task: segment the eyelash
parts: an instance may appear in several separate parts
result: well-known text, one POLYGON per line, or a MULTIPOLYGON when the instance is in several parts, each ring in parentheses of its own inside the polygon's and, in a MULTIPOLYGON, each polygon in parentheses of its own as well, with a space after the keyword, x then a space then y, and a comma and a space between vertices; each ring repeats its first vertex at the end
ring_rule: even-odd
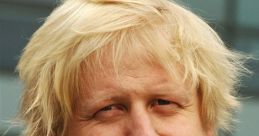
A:
POLYGON ((110 105, 105 107, 98 111, 98 112, 101 111, 106 112, 104 111, 108 111, 113 108, 112 107, 112 106, 116 106, 118 109, 122 110, 126 108, 125 106, 118 104, 112 104, 110 105))
POLYGON ((159 105, 167 105, 175 103, 167 100, 160 99, 156 99, 156 101, 154 101, 151 103, 151 106, 154 106, 156 103, 154 102, 157 102, 157 105, 160 101, 161 102, 163 103, 159 105))

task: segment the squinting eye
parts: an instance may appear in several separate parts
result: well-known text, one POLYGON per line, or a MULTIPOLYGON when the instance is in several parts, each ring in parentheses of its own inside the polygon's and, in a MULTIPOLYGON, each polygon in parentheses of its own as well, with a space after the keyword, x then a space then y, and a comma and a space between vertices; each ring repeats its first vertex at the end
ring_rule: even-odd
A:
POLYGON ((151 106, 152 110, 160 114, 167 115, 171 115, 175 113, 180 109, 180 105, 174 102, 166 100, 161 99, 158 99, 154 100, 151 104, 151 106))
POLYGON ((165 100, 160 99, 156 100, 156 103, 159 105, 165 105, 172 104, 172 102, 165 100))
POLYGON ((158 105, 164 105, 175 104, 173 102, 161 99, 159 99, 155 100, 152 104, 153 106, 158 105))
POLYGON ((113 110, 124 110, 124 107, 121 105, 110 105, 108 106, 107 106, 101 109, 100 112, 107 112, 113 110))
POLYGON ((114 109, 114 106, 112 105, 105 107, 100 110, 101 111, 103 112, 108 111, 114 109))
POLYGON ((103 108, 98 111, 94 114, 94 117, 101 120, 111 119, 115 117, 117 117, 121 115, 125 112, 126 108, 122 105, 118 104, 112 104, 114 105, 110 105, 103 108))

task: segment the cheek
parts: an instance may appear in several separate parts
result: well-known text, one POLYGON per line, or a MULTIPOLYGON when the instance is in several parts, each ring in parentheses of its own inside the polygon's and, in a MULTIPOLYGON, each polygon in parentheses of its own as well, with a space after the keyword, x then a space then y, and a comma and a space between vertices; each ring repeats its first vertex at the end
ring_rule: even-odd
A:
POLYGON ((178 116, 171 119, 161 120, 155 124, 157 124, 157 126, 155 127, 160 128, 156 130, 158 130, 160 134, 162 134, 170 136, 205 136, 205 134, 201 124, 198 117, 193 115, 193 117, 189 116, 187 117, 183 115, 178 115, 178 116))
MULTIPOLYGON (((170 118, 153 118, 152 125, 156 130, 156 131, 159 135, 170 136, 206 136, 201 126, 201 123, 199 123, 199 119, 196 115, 192 114, 190 115, 178 115, 174 117, 170 118)), ((89 123, 85 123, 73 125, 71 124, 69 136, 125 136, 126 134, 127 127, 124 127, 129 125, 129 123, 125 121, 126 122, 122 121, 123 122, 115 122, 111 124, 103 124, 89 123)))
POLYGON ((78 125, 70 125, 69 132, 68 131, 68 136, 122 136, 122 131, 123 129, 121 124, 116 124, 116 123, 111 125, 93 124, 82 123, 81 125, 77 124, 78 125))

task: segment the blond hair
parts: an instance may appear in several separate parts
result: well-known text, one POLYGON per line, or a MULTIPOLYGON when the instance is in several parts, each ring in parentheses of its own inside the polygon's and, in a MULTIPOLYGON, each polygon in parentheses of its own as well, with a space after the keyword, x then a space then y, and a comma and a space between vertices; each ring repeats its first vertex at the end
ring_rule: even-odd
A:
POLYGON ((24 120, 25 126, 24 135, 29 136, 51 136, 64 135, 70 118, 73 113, 73 108, 80 89, 79 80, 83 70, 94 71, 95 67, 100 66, 100 58, 107 52, 111 52, 115 70, 119 65, 119 61, 126 55, 136 60, 147 60, 156 61, 173 77, 176 65, 180 65, 183 70, 184 80, 191 79, 193 85, 197 86, 200 95, 201 103, 201 115, 204 126, 209 126, 217 129, 230 130, 231 118, 239 103, 235 95, 235 86, 238 82, 238 78, 244 69, 242 61, 242 56, 226 48, 217 34, 200 18, 176 3, 165 0, 66 0, 49 16, 43 25, 32 37, 30 41, 24 50, 17 68, 25 85, 25 91, 22 99, 20 116, 24 120))

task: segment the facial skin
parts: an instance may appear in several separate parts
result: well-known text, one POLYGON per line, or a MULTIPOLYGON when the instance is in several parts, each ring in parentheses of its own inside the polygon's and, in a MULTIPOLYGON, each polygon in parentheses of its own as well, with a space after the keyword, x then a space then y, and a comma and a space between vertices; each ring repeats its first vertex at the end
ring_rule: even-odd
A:
POLYGON ((84 87, 82 98, 78 105, 76 107, 76 111, 74 116, 69 124, 67 135, 70 136, 212 136, 210 130, 205 130, 202 125, 199 110, 199 101, 196 89, 188 87, 189 85, 181 82, 177 80, 173 80, 169 78, 167 73, 158 66, 152 66, 136 64, 124 66, 117 76, 116 75, 111 68, 107 67, 106 74, 96 71, 95 78, 90 81, 85 81, 90 83, 84 87))

